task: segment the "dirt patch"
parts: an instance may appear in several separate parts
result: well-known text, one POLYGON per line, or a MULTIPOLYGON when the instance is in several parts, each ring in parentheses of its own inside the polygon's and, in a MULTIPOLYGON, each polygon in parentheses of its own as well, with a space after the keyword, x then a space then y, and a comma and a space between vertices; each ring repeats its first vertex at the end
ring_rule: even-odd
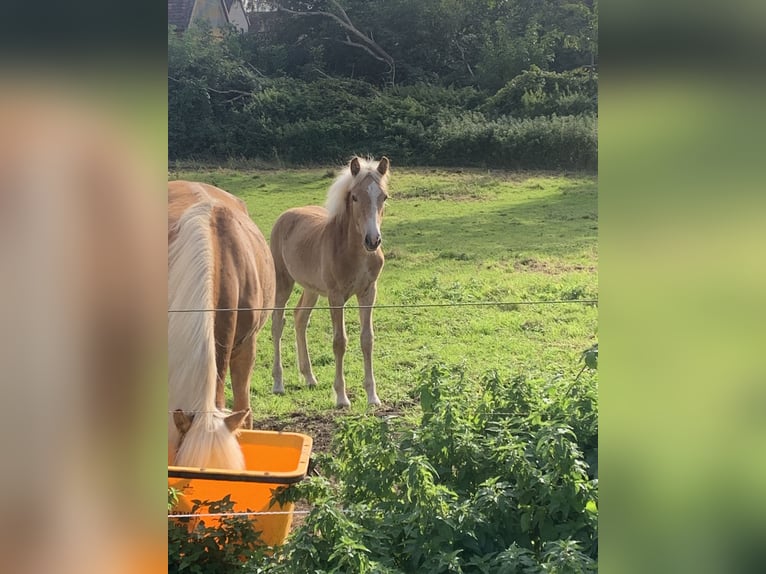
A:
MULTIPOLYGON (((358 415, 348 415, 346 411, 339 410, 309 414, 297 411, 284 415, 259 418, 254 418, 253 428, 260 430, 267 430, 302 433, 311 436, 313 440, 312 453, 328 453, 333 436, 338 425, 338 421, 348 416, 360 416, 358 415)), ((415 406, 417 402, 412 399, 394 404, 385 404, 370 412, 370 416, 386 416, 399 415, 415 406)))
POLYGON ((333 413, 321 414, 308 414, 300 412, 294 412, 289 414, 258 419, 254 419, 252 427, 261 430, 267 430, 302 433, 311 436, 313 440, 312 452, 328 452, 331 440, 337 426, 337 420, 340 416, 333 413))

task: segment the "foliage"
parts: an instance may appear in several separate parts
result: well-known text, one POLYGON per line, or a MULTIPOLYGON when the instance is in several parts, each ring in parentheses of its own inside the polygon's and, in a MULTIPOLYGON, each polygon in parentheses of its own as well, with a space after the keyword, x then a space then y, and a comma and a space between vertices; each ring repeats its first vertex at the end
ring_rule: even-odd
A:
POLYGON ((379 89, 362 81, 324 78, 311 82, 285 78, 255 80, 237 67, 230 70, 239 83, 233 84, 232 74, 192 75, 204 53, 191 55, 195 46, 191 43, 184 52, 188 59, 169 73, 176 79, 169 84, 169 152, 171 159, 182 157, 246 157, 298 164, 312 164, 345 161, 350 153, 388 155, 401 164, 477 166, 537 169, 594 169, 596 165, 596 129, 594 116, 552 117, 521 121, 507 116, 491 119, 476 109, 485 99, 473 88, 458 89, 424 85, 379 89), (251 92, 238 93, 245 80, 258 84, 251 92))
POLYGON ((586 113, 595 113, 597 109, 597 76, 595 72, 585 69, 577 69, 560 73, 543 71, 535 65, 511 80, 484 104, 483 110, 493 116, 506 115, 524 118, 554 115, 576 115, 586 113))
POLYGON ((176 488, 168 487, 168 512, 171 512, 177 503, 178 499, 179 492, 176 488))
POLYGON ((466 572, 594 572, 597 558, 597 483, 586 462, 596 445, 597 423, 595 387, 563 381, 533 381, 521 376, 505 379, 494 372, 486 373, 479 385, 465 379, 461 370, 435 365, 422 373, 417 388, 423 413, 418 425, 397 417, 344 419, 335 438, 332 457, 323 458, 321 466, 330 477, 313 478, 278 494, 280 500, 306 499, 315 508, 278 554, 280 559, 269 572, 466 572))
POLYGON ((433 135, 432 159, 435 163, 444 165, 489 166, 499 166, 516 169, 571 169, 594 170, 597 165, 597 144, 596 119, 593 115, 540 117, 529 119, 518 119, 507 116, 490 119, 480 112, 465 112, 458 115, 442 116, 433 135))
POLYGON ((593 369, 597 369, 598 359, 598 344, 596 343, 591 347, 583 352, 581 358, 587 368, 593 369))
POLYGON ((590 0, 517 0, 513 2, 440 0, 372 2, 364 0, 281 1, 282 6, 304 13, 344 11, 362 34, 390 54, 396 66, 377 60, 350 38, 335 18, 291 15, 285 12, 258 13, 256 31, 243 35, 232 30, 214 31, 202 24, 182 34, 168 31, 168 158, 215 160, 238 158, 302 165, 340 161, 353 153, 395 156, 398 164, 482 166, 499 168, 592 169, 596 168, 595 121, 596 73, 582 71, 583 64, 595 71, 596 5, 590 0), (546 115, 534 125, 510 124, 508 118, 533 118, 546 115), (578 117, 565 128, 556 117, 578 117), (455 154, 453 148, 470 150, 466 155, 455 154))
MULTIPOLYGON (((257 14, 265 29, 254 37, 253 64, 268 75, 276 69, 291 77, 312 80, 324 75, 358 78, 379 86, 393 83, 406 85, 423 82, 443 85, 472 86, 494 91, 531 65, 560 70, 594 63, 597 56, 597 4, 591 0, 515 0, 511 3, 492 0, 388 0, 384 3, 365 0, 340 0, 340 4, 356 28, 379 44, 396 62, 396 73, 392 79, 388 66, 348 40, 345 29, 335 20, 327 17, 292 16, 286 13, 257 14), (278 55, 276 66, 264 55, 268 53, 278 55)), ((338 13, 333 1, 279 0, 278 4, 295 11, 308 13, 320 11, 338 13)))
POLYGON ((170 157, 195 155, 205 153, 213 157, 224 157, 236 153, 237 145, 236 132, 229 127, 238 125, 245 99, 259 85, 257 77, 232 50, 233 31, 222 39, 206 25, 192 28, 182 35, 169 30, 168 35, 168 152, 170 157))
MULTIPOLYGON (((241 568, 246 560, 262 559, 262 549, 258 547, 259 533, 253 529, 251 520, 244 516, 224 516, 218 522, 207 526, 204 518, 196 519, 184 518, 170 519, 168 523, 168 573, 188 572, 192 574, 226 574, 237 568, 241 568)), ((193 501, 194 506, 191 512, 219 513, 232 512, 234 503, 228 495, 219 501, 193 501)), ((169 490, 169 500, 176 495, 169 490)))
MULTIPOLYGON (((313 507, 302 523, 283 546, 266 551, 256 548, 257 535, 247 530, 248 520, 224 518, 221 528, 205 528, 201 521, 190 533, 185 522, 171 523, 169 530, 169 571, 214 572, 241 566, 252 572, 283 574, 299 572, 417 573, 595 573, 598 556, 597 511, 598 481, 588 463, 597 452, 597 389, 593 383, 576 385, 560 376, 548 381, 532 380, 524 376, 502 377, 495 371, 487 372, 479 382, 466 379, 463 369, 436 364, 421 372, 416 389, 422 410, 419 422, 396 416, 344 418, 334 439, 331 454, 318 457, 323 474, 274 493, 280 503, 303 500, 313 507)), ((228 499, 209 505, 210 513, 231 509, 228 499)))

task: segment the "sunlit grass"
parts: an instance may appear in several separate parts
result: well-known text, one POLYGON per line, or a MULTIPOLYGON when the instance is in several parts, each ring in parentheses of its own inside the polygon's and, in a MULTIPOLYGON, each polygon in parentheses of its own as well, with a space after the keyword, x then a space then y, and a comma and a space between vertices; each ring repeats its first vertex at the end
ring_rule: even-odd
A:
MULTIPOLYGON (((382 230, 387 261, 378 284, 378 305, 496 301, 510 302, 594 299, 598 297, 597 271, 597 198, 595 177, 586 175, 534 174, 473 170, 394 169, 382 230)), ((434 361, 462 365, 470 375, 478 375, 492 368, 509 374, 535 374, 545 377, 577 375, 580 352, 595 343, 597 332, 597 306, 570 302, 566 304, 472 307, 380 308, 375 311, 375 367, 379 395, 386 405, 411 404, 416 373, 434 361)), ((269 322, 259 337, 251 400, 255 419, 298 411, 319 413, 333 409, 332 383, 334 375, 331 322, 327 310, 314 311, 308 335, 313 365, 320 385, 314 390, 306 389, 296 366, 292 317, 288 312, 283 341, 286 396, 271 395, 272 346, 269 322)), ((323 203, 334 170, 323 169, 238 171, 226 169, 171 172, 171 177, 212 183, 242 198, 267 239, 278 214, 291 207, 323 203)), ((347 309, 345 318, 349 339, 345 368, 352 413, 366 411, 357 309, 347 309)), ((297 304, 297 289, 289 304, 297 304)), ((321 298, 317 306, 327 306, 326 299, 321 298)))

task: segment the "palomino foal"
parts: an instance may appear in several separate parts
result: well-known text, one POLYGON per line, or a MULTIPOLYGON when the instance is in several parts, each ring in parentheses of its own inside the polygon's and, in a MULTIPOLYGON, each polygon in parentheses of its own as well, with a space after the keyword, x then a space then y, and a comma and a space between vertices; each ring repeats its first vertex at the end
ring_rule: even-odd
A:
POLYGON ((333 347, 336 364, 334 387, 337 406, 344 407, 350 404, 346 393, 343 364, 347 343, 343 308, 350 296, 355 295, 360 306, 361 340, 365 373, 364 384, 369 404, 379 405, 372 361, 373 340, 372 309, 376 296, 376 282, 384 263, 380 228, 384 203, 387 198, 389 161, 385 156, 377 163, 355 157, 329 189, 325 208, 314 206, 291 209, 281 215, 271 231, 271 247, 276 273, 275 310, 272 317, 272 331, 274 346, 273 393, 284 394, 281 354, 281 337, 284 325, 284 307, 296 282, 304 288, 295 312, 295 323, 299 369, 310 388, 317 382, 311 366, 306 340, 306 332, 311 312, 320 295, 328 297, 333 325, 333 347))

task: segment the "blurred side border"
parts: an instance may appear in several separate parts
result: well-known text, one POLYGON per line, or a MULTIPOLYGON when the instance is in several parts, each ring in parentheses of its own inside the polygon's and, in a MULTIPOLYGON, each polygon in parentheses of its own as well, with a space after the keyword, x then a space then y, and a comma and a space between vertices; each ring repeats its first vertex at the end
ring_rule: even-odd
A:
POLYGON ((766 539, 766 369, 763 359, 766 279, 766 239, 763 161, 765 118, 762 107, 766 13, 762 3, 744 1, 722 4, 710 2, 615 2, 601 7, 599 131, 600 305, 601 386, 600 391, 600 572, 756 572, 766 561, 762 540, 766 539))
POLYGON ((0 250, 0 317, 0 365, 4 374, 1 381, 0 432, 6 472, 0 481, 2 506, 0 513, 0 549, 6 569, 17 572, 165 572, 165 538, 167 521, 165 511, 166 449, 160 437, 166 432, 165 351, 165 239, 167 160, 166 5, 152 1, 102 2, 77 0, 67 3, 43 1, 6 3, 0 22, 0 196, 0 234, 6 247, 0 250), (109 286, 113 304, 93 298, 87 287, 101 282, 109 286), (111 372, 104 368, 104 357, 113 357, 111 372), (64 222, 59 206, 73 216, 64 222), (18 261, 33 262, 19 268, 18 261))

